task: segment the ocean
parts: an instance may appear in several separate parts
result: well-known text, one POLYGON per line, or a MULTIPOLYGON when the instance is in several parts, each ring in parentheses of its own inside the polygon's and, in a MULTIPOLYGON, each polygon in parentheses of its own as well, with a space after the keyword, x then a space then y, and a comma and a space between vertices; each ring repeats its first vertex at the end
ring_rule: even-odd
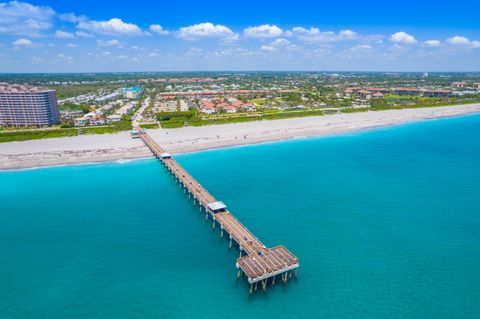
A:
POLYGON ((250 295, 245 280, 236 280, 235 262, 239 250, 228 248, 228 243, 188 199, 159 162, 154 159, 0 172, 0 319, 43 318, 213 318, 480 318, 480 115, 457 118, 442 119, 340 135, 213 150, 176 156, 177 160, 217 198, 225 202, 233 214, 268 246, 284 245, 300 258, 299 278, 250 295))

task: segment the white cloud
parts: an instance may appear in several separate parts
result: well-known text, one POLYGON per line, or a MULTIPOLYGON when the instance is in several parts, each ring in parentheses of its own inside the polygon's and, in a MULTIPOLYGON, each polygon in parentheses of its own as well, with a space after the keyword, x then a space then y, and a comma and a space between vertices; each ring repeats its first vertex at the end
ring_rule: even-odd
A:
POLYGON ((98 21, 92 20, 79 22, 77 26, 80 29, 89 31, 100 34, 111 35, 123 35, 130 36, 141 35, 145 33, 135 24, 125 22, 118 18, 113 18, 107 21, 98 21))
POLYGON ((52 8, 44 6, 36 6, 28 3, 15 1, 11 1, 6 3, 0 3, 0 33, 35 36, 40 36, 42 32, 51 28, 53 24, 53 19, 55 12, 52 8))
POLYGON ((75 35, 72 33, 64 31, 58 30, 55 33, 55 37, 63 39, 70 39, 75 38, 75 35))
POLYGON ((75 33, 78 37, 89 38, 93 38, 94 36, 95 35, 82 31, 78 31, 75 33))
POLYGON ((390 38, 390 41, 397 44, 402 44, 411 45, 417 43, 417 41, 414 36, 404 32, 398 32, 393 34, 392 34, 390 38))
POLYGON ((289 41, 283 38, 278 38, 280 39, 277 39, 271 43, 271 45, 277 47, 281 47, 289 45, 290 43, 289 41))
POLYGON ((245 37, 254 38, 269 38, 281 36, 283 34, 283 30, 277 26, 275 25, 264 24, 259 26, 249 27, 243 30, 243 33, 245 37))
POLYGON ((313 27, 307 29, 303 27, 294 27, 290 32, 289 30, 289 35, 296 37, 301 41, 309 43, 330 42, 342 41, 347 40, 354 40, 359 37, 358 33, 351 30, 342 30, 338 33, 331 31, 321 31, 317 28, 313 27))
POLYGON ((102 46, 104 47, 109 46, 113 46, 122 47, 122 44, 117 39, 114 39, 110 40, 97 40, 97 42, 96 42, 98 46, 102 46))
POLYGON ((76 44, 70 43, 66 45, 68 48, 75 48, 79 46, 76 44))
POLYGON ((23 38, 21 38, 13 42, 13 45, 16 46, 30 46, 34 43, 31 40, 23 38))
POLYGON ((437 47, 441 45, 441 41, 437 40, 428 40, 424 42, 427 45, 433 47, 437 47))
POLYGON ((66 54, 59 54, 58 53, 57 58, 68 61, 73 61, 73 57, 65 55, 66 54))
POLYGON ((339 32, 339 36, 341 39, 350 40, 354 40, 358 38, 358 33, 355 32, 351 30, 347 29, 346 30, 342 30, 339 32))
POLYGON ((180 28, 178 32, 178 37, 185 39, 193 40, 201 38, 225 38, 234 40, 239 37, 229 28, 223 25, 216 25, 209 22, 202 23, 180 28))
POLYGON ((272 52, 277 50, 277 48, 270 45, 262 45, 261 48, 261 50, 269 52, 272 52))
POLYGON ((472 40, 472 41, 467 38, 463 36, 457 36, 459 35, 452 37, 447 39, 446 41, 450 44, 454 45, 463 46, 475 49, 478 48, 480 48, 480 41, 478 40, 472 40))
POLYGON ((88 19, 86 16, 82 15, 79 16, 74 14, 75 13, 68 13, 66 14, 59 14, 58 17, 60 20, 69 22, 74 23, 78 23, 84 21, 88 21, 88 19))
POLYGON ((468 45, 470 42, 471 41, 467 38, 463 36, 453 36, 455 37, 448 38, 447 41, 448 43, 456 45, 468 45))
POLYGON ((150 31, 151 31, 157 34, 162 35, 166 35, 170 34, 170 31, 166 30, 160 25, 156 24, 153 24, 149 26, 150 31))
POLYGON ((373 47, 371 45, 365 44, 360 44, 355 46, 350 49, 353 52, 368 52, 372 51, 373 47))

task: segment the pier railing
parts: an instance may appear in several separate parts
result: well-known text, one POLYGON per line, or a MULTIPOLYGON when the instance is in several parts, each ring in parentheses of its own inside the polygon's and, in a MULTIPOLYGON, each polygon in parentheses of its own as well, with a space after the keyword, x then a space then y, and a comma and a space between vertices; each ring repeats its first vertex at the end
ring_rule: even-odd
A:
POLYGON ((220 236, 228 236, 230 249, 232 246, 232 242, 236 243, 240 252, 240 256, 237 260, 236 265, 238 269, 237 279, 243 274, 247 279, 250 285, 250 294, 257 289, 259 281, 265 291, 268 283, 274 285, 277 278, 286 283, 292 276, 297 276, 297 269, 299 266, 298 258, 294 255, 282 245, 271 248, 268 248, 229 212, 224 203, 217 200, 199 183, 168 153, 163 149, 145 132, 138 130, 139 136, 145 144, 152 152, 164 165, 175 178, 176 183, 180 183, 184 190, 193 200, 194 205, 198 202, 201 211, 204 210, 206 214, 206 221, 210 217, 212 220, 212 227, 220 226, 220 236), (243 251, 246 255, 242 256, 243 251))

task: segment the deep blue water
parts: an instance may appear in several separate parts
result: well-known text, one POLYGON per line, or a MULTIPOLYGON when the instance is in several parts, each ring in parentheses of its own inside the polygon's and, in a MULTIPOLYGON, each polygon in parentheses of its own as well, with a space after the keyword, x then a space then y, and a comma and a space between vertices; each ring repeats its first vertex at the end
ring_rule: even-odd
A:
POLYGON ((160 164, 156 160, 50 168, 0 173, 0 318, 209 318, 213 317, 238 318, 480 318, 480 120, 478 116, 438 120, 345 135, 225 149, 178 156, 178 160, 217 198, 227 203, 232 213, 270 247, 282 243, 298 256, 301 263, 298 280, 249 296, 246 281, 236 281, 235 260, 239 251, 228 249, 228 244, 187 199, 160 164))

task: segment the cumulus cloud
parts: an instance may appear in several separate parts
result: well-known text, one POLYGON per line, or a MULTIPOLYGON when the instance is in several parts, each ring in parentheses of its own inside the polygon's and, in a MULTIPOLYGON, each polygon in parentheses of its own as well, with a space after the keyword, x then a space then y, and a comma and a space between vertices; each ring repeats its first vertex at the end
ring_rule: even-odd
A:
POLYGON ((365 44, 359 44, 349 49, 353 52, 369 52, 373 50, 373 47, 371 45, 365 44))
POLYGON ((433 47, 437 47, 441 45, 441 41, 437 40, 428 40, 424 42, 427 45, 433 47))
POLYGON ((13 42, 13 45, 16 46, 30 46, 34 43, 31 40, 23 38, 21 38, 13 42))
POLYGON ((35 36, 40 36, 45 31, 51 28, 53 24, 53 19, 55 12, 52 8, 44 6, 36 6, 28 3, 15 1, 4 3, 0 3, 0 33, 35 36))
POLYGON ((55 37, 63 39, 70 39, 75 38, 75 35, 72 33, 64 31, 58 30, 55 33, 55 37))
POLYGON ((62 54, 58 54, 57 57, 58 58, 66 61, 70 61, 69 62, 73 61, 73 57, 67 55, 60 53, 62 54))
POLYGON ((453 36, 455 37, 448 38, 447 41, 448 43, 456 45, 466 45, 470 44, 470 40, 467 38, 463 36, 453 36))
POLYGON ((277 48, 273 46, 269 45, 262 45, 261 48, 262 51, 272 52, 277 50, 277 48))
POLYGON ((88 21, 88 19, 86 16, 82 15, 77 15, 73 13, 68 13, 64 14, 59 14, 58 17, 60 20, 69 22, 74 23, 78 23, 84 21, 88 21))
POLYGON ((150 24, 149 30, 157 34, 162 35, 166 35, 170 34, 170 31, 166 30, 160 25, 156 24, 152 24, 151 26, 150 24))
POLYGON ((113 39, 111 40, 97 40, 97 45, 100 46, 106 47, 107 46, 113 46, 122 47, 122 45, 119 40, 113 39))
POLYGON ((277 26, 275 25, 264 24, 259 26, 249 27, 243 30, 243 33, 245 37, 252 38, 271 38, 280 36, 283 34, 283 30, 277 26))
POLYGON ((394 43, 399 44, 411 45, 417 43, 417 41, 414 36, 404 32, 398 32, 393 34, 392 34, 390 38, 390 41, 394 43))
POLYGON ((277 39, 271 43, 271 45, 277 47, 281 47, 289 45, 290 43, 289 41, 283 38, 278 38, 280 39, 277 39))
POLYGON ((357 39, 359 34, 351 30, 347 29, 345 30, 341 30, 339 33, 339 35, 340 39, 353 40, 357 39))
POLYGON ((178 32, 178 37, 185 39, 193 40, 201 38, 218 38, 235 39, 239 37, 229 28, 223 25, 216 25, 210 22, 202 23, 180 28, 178 32))
POLYGON ((113 18, 106 21, 97 21, 93 20, 83 21, 79 22, 77 26, 80 29, 100 34, 110 35, 114 35, 137 36, 145 33, 135 24, 125 22, 118 18, 113 18))
POLYGON ((285 48, 289 46, 291 42, 286 39, 282 38, 279 38, 275 40, 268 45, 262 45, 260 50, 270 52, 276 51, 280 48, 285 48))
POLYGON ((453 45, 462 46, 475 49, 478 48, 480 48, 480 41, 476 40, 471 40, 466 37, 457 35, 457 36, 452 37, 447 39, 446 42, 453 45))
POLYGON ((301 27, 295 27, 289 31, 289 35, 296 37, 301 41, 306 42, 316 43, 323 42, 333 42, 347 40, 354 40, 359 37, 357 33, 351 30, 342 30, 338 33, 331 31, 322 31, 316 27, 312 27, 308 29, 301 27))
POLYGON ((78 31, 74 34, 76 34, 76 36, 86 38, 93 38, 94 36, 95 35, 82 31, 78 31))

